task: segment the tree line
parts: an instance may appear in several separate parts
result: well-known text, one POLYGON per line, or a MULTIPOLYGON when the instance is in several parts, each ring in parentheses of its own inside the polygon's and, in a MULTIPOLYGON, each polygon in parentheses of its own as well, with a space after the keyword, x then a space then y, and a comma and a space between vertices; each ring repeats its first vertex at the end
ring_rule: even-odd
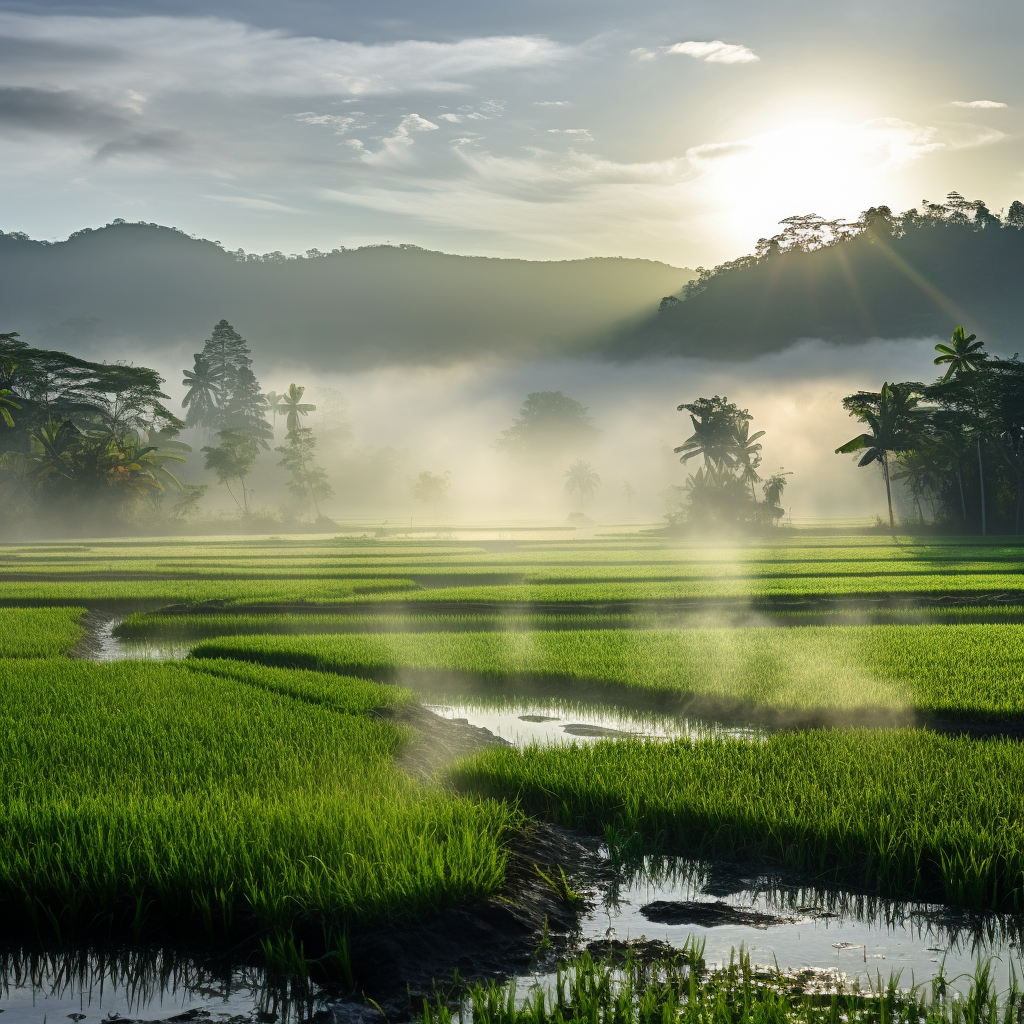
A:
POLYGON ((892 495, 892 481, 902 481, 910 491, 920 525, 925 525, 925 504, 931 509, 933 521, 948 529, 977 534, 1020 533, 1024 490, 1024 365, 1016 353, 1012 359, 999 359, 986 352, 983 343, 958 325, 949 344, 937 344, 934 364, 945 367, 945 373, 929 385, 918 382, 884 382, 879 392, 861 391, 843 398, 844 409, 869 428, 838 448, 836 454, 859 454, 858 466, 880 465, 885 485, 890 529, 895 529, 892 495))
POLYGON ((185 463, 193 448, 176 439, 186 426, 201 429, 208 443, 201 448, 206 469, 213 473, 245 515, 251 511, 247 480, 261 454, 270 451, 275 431, 267 416, 285 418, 286 442, 276 448, 291 494, 312 502, 320 519, 319 502, 333 495, 324 470, 316 461, 316 437, 301 420, 317 407, 303 401, 304 389, 292 383, 285 393, 263 393, 253 370, 250 347, 225 319, 220 321, 185 375, 184 421, 168 409, 163 378, 153 369, 118 363, 97 363, 62 352, 31 347, 15 332, 0 334, 0 446, 0 500, 7 513, 65 519, 94 514, 123 521, 147 512, 164 511, 162 503, 169 492, 177 492, 171 515, 184 516, 195 509, 207 487, 181 483, 173 468, 185 463))

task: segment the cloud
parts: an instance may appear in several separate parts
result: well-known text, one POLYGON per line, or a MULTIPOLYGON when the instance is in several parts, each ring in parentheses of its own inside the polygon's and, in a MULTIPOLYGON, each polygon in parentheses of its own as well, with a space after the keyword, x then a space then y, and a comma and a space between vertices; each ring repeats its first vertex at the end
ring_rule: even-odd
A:
POLYGON ((145 96, 131 92, 123 105, 103 102, 75 90, 50 90, 16 86, 0 88, 0 126, 13 130, 73 138, 96 146, 93 158, 103 160, 117 156, 150 156, 167 154, 181 149, 188 143, 185 134, 178 130, 147 125, 141 115, 145 96))
POLYGON ((712 41, 686 41, 663 48, 664 52, 670 54, 682 54, 711 63, 735 64, 756 62, 761 59, 748 47, 738 44, 729 44, 717 39, 712 41))
POLYGON ((302 212, 293 207, 273 201, 254 197, 217 195, 206 195, 202 197, 219 203, 226 203, 248 209, 278 212, 298 213, 302 212))
POLYGON ((953 106, 968 108, 992 109, 1005 108, 1009 105, 1004 102, 982 99, 981 100, 965 101, 952 101, 953 106))
POLYGON ((652 49, 641 47, 631 49, 630 55, 641 61, 652 61, 656 59, 659 51, 656 49, 652 49))
POLYGON ((569 101, 535 101, 535 106, 550 106, 557 107, 570 105, 569 101))
POLYGON ((81 136, 99 132, 119 130, 127 123, 129 110, 93 99, 76 90, 51 90, 17 86, 13 87, 0 87, 0 124, 31 131, 81 136))
POLYGON ((354 130, 358 130, 369 126, 374 122, 361 120, 364 116, 361 111, 354 111, 351 116, 324 114, 317 114, 313 112, 302 112, 295 115, 296 120, 308 124, 329 126, 334 128, 337 135, 342 135, 354 130))
POLYGON ((447 112, 436 116, 440 120, 444 120, 453 123, 457 123, 461 122, 465 119, 465 115, 447 112))
POLYGON ((410 162, 414 140, 411 136, 416 133, 438 130, 440 126, 414 113, 403 116, 392 134, 382 139, 380 148, 376 150, 369 150, 362 141, 357 139, 346 140, 346 144, 355 150, 360 161, 378 168, 399 167, 410 162))
POLYGON ((494 72, 540 68, 563 61, 576 51, 540 36, 496 36, 467 38, 452 42, 405 40, 381 44, 365 44, 321 37, 289 35, 283 31, 260 29, 222 18, 114 17, 1 13, 0 30, 16 50, 23 46, 48 47, 54 56, 43 69, 25 62, 4 69, 9 84, 124 90, 145 84, 148 93, 167 92, 294 96, 384 95, 406 92, 447 92, 467 90, 476 77, 494 72), (108 55, 107 61, 60 60, 61 49, 73 46, 86 54, 102 48, 108 55))
POLYGON ((96 150, 94 157, 97 161, 119 156, 158 156, 181 150, 185 144, 185 138, 182 132, 171 129, 134 133, 104 143, 96 150))
POLYGON ((549 133, 564 134, 575 136, 581 141, 593 141, 593 137, 589 130, 581 128, 559 129, 553 128, 548 130, 549 133))

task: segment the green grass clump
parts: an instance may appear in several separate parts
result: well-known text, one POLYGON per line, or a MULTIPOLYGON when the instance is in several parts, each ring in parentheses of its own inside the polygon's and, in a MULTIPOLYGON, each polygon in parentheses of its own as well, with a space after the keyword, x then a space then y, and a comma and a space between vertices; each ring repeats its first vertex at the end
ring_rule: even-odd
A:
POLYGON ((519 633, 461 633, 227 637, 198 644, 192 653, 199 657, 225 657, 321 670, 376 674, 404 669, 463 672, 499 682, 525 677, 615 685, 655 696, 695 698, 784 711, 827 709, 850 711, 859 708, 913 709, 939 715, 1002 718, 1024 715, 1024 625, 984 624, 980 625, 810 626, 787 629, 598 630, 519 633))
MULTIPOLYGON (((878 973, 877 984, 844 983, 839 971, 819 974, 752 964, 748 950, 733 951, 728 964, 711 969, 704 960, 704 944, 688 939, 681 950, 629 948, 596 956, 587 950, 559 963, 552 985, 533 985, 525 997, 519 996, 515 979, 503 984, 493 980, 469 986, 464 1001, 471 1006, 473 1024, 812 1024, 1018 1024, 1023 997, 1015 975, 1008 990, 1001 998, 990 964, 979 965, 961 998, 951 998, 950 983, 942 973, 927 986, 914 985, 894 971, 885 982, 878 973)), ((424 1004, 421 1024, 451 1024, 456 1018, 447 1006, 424 1004)), ((600 951, 612 945, 601 941, 591 944, 600 951)))
POLYGON ((84 608, 0 608, 0 658, 31 658, 54 657, 66 654, 83 636, 85 632, 77 622, 85 612, 84 608))
POLYGON ((974 908, 1024 910, 1024 820, 1019 780, 1024 776, 1024 746, 1015 741, 977 741, 912 730, 817 730, 773 735, 760 742, 720 739, 658 743, 631 740, 559 747, 496 750, 459 764, 450 773, 461 788, 480 795, 517 800, 524 810, 562 824, 606 833, 613 845, 629 847, 631 841, 656 852, 752 860, 799 871, 826 882, 859 886, 886 896, 933 899, 974 908))
POLYGON ((462 798, 417 783, 396 768, 393 758, 406 740, 405 730, 365 711, 407 700, 400 691, 359 680, 217 662, 92 664, 59 660, 0 660, 0 903, 8 926, 25 925, 66 938, 95 927, 142 936, 167 925, 220 938, 246 939, 264 928, 323 936, 325 926, 356 926, 420 914, 467 896, 492 892, 504 879, 502 836, 514 818, 506 806, 462 798))

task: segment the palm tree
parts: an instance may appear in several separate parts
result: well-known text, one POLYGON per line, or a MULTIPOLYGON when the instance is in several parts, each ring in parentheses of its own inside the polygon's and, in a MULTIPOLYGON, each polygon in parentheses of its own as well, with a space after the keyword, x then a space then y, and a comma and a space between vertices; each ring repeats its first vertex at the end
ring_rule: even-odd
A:
POLYGON ((862 433, 835 450, 837 454, 866 450, 858 465, 862 467, 877 461, 882 465, 886 488, 890 528, 894 530, 889 464, 889 454, 910 451, 914 446, 918 399, 908 387, 884 383, 874 410, 866 405, 860 408, 857 417, 871 428, 871 433, 862 433))
POLYGON ((792 475, 792 471, 786 471, 781 466, 779 471, 768 478, 762 489, 767 504, 781 507, 781 501, 787 482, 786 477, 792 475))
MULTIPOLYGON (((942 380, 947 381, 952 378, 963 379, 977 373, 988 359, 988 355, 984 351, 982 342, 975 341, 976 335, 965 336, 964 327, 958 326, 954 331, 950 345, 939 344, 934 347, 941 354, 933 360, 936 366, 948 362, 949 366, 942 380)), ((987 535, 987 516, 984 469, 982 451, 982 430, 978 428, 975 432, 975 440, 979 472, 980 502, 982 537, 987 535)))
POLYGON ((983 342, 975 340, 977 335, 965 336, 964 326, 957 326, 953 333, 950 344, 937 344, 934 349, 940 353, 934 360, 935 365, 949 364, 943 379, 948 379, 952 376, 958 376, 975 371, 986 361, 987 355, 984 351, 983 342))
POLYGON ((761 479, 756 470, 761 462, 761 455, 762 445, 754 442, 766 433, 763 429, 749 436, 749 421, 737 421, 733 428, 733 454, 740 469, 740 477, 745 483, 749 484, 753 501, 757 501, 754 486, 761 479))
POLYGON ((635 490, 630 481, 626 480, 623 483, 621 490, 622 495, 627 499, 628 508, 631 510, 631 505, 632 499, 635 495, 635 490))
POLYGON ((13 417, 9 409, 21 410, 21 406, 18 402, 14 400, 14 394, 9 388, 2 388, 0 391, 0 417, 7 426, 13 428, 15 424, 13 417))
POLYGON ((580 508, 582 512, 586 500, 593 498, 596 489, 600 484, 600 478, 591 464, 579 459, 565 471, 565 491, 571 495, 574 492, 578 492, 580 497, 580 508))
POLYGON ((733 419, 713 414, 699 419, 691 414, 694 433, 680 446, 672 450, 677 454, 682 453, 679 461, 684 464, 691 458, 702 456, 706 467, 719 469, 726 468, 733 468, 737 462, 735 451, 735 427, 733 419))
POLYGON ((290 432, 300 427, 300 418, 315 410, 317 406, 301 402, 305 388, 292 383, 285 394, 279 396, 272 392, 266 396, 276 414, 279 407, 286 412, 286 430, 290 432))
POLYGON ((220 402, 222 394, 222 372, 212 367, 208 358, 197 352, 194 356, 194 370, 183 370, 183 385, 189 389, 181 403, 183 408, 187 408, 186 426, 198 425, 208 427, 214 424, 220 409, 220 402))

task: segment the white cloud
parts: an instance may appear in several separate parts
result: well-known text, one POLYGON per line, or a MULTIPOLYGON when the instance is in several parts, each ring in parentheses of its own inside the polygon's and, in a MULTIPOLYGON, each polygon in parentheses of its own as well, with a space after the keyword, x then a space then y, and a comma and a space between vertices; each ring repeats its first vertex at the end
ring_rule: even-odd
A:
POLYGON ((203 198, 220 203, 226 203, 248 209, 280 212, 297 213, 301 212, 293 207, 277 202, 258 198, 242 196, 206 195, 203 198))
POLYGON ((356 151, 361 162, 379 168, 399 168, 410 163, 414 144, 413 133, 425 132, 438 130, 440 126, 414 113, 403 116, 392 134, 382 139, 380 148, 376 150, 369 150, 362 141, 357 139, 346 140, 346 144, 356 151))
POLYGON ((571 135, 576 137, 581 141, 593 141, 593 137, 589 130, 580 128, 561 129, 553 128, 548 130, 549 133, 571 135))
POLYGON ((2 78, 9 84, 100 89, 105 94, 133 89, 150 96, 159 92, 297 96, 378 95, 418 91, 465 91, 474 77, 491 72, 543 67, 565 60, 574 50, 538 36, 502 36, 469 38, 450 43, 411 40, 371 45, 313 36, 292 36, 280 31, 260 29, 222 18, 114 17, 0 13, 0 33, 16 41, 95 50, 103 59, 46 65, 45 72, 37 72, 31 62, 9 66, 2 78))
POLYGON ((372 122, 362 121, 363 112, 353 112, 353 116, 348 116, 324 114, 317 114, 313 112, 302 112, 294 115, 297 120, 306 124, 330 126, 335 129, 335 134, 340 135, 369 126, 372 122))
POLYGON ((990 109, 1005 108, 1009 106, 1004 102, 982 99, 981 100, 965 101, 952 101, 953 106, 968 108, 990 109))
POLYGON ((658 50, 640 47, 631 50, 630 55, 641 61, 651 61, 655 60, 658 54, 658 50))
MULTIPOLYGON (((731 64, 756 62, 761 59, 748 47, 738 44, 729 44, 720 40, 706 41, 695 41, 691 40, 671 45, 662 49, 669 54, 682 54, 711 63, 720 63, 731 64)), ((649 59, 642 55, 641 59, 649 59)))
POLYGON ((439 120, 443 120, 454 123, 458 123, 464 121, 464 115, 448 112, 437 115, 439 120))
POLYGON ((535 106, 554 106, 552 107, 566 106, 570 105, 569 101, 563 101, 535 101, 535 106))

